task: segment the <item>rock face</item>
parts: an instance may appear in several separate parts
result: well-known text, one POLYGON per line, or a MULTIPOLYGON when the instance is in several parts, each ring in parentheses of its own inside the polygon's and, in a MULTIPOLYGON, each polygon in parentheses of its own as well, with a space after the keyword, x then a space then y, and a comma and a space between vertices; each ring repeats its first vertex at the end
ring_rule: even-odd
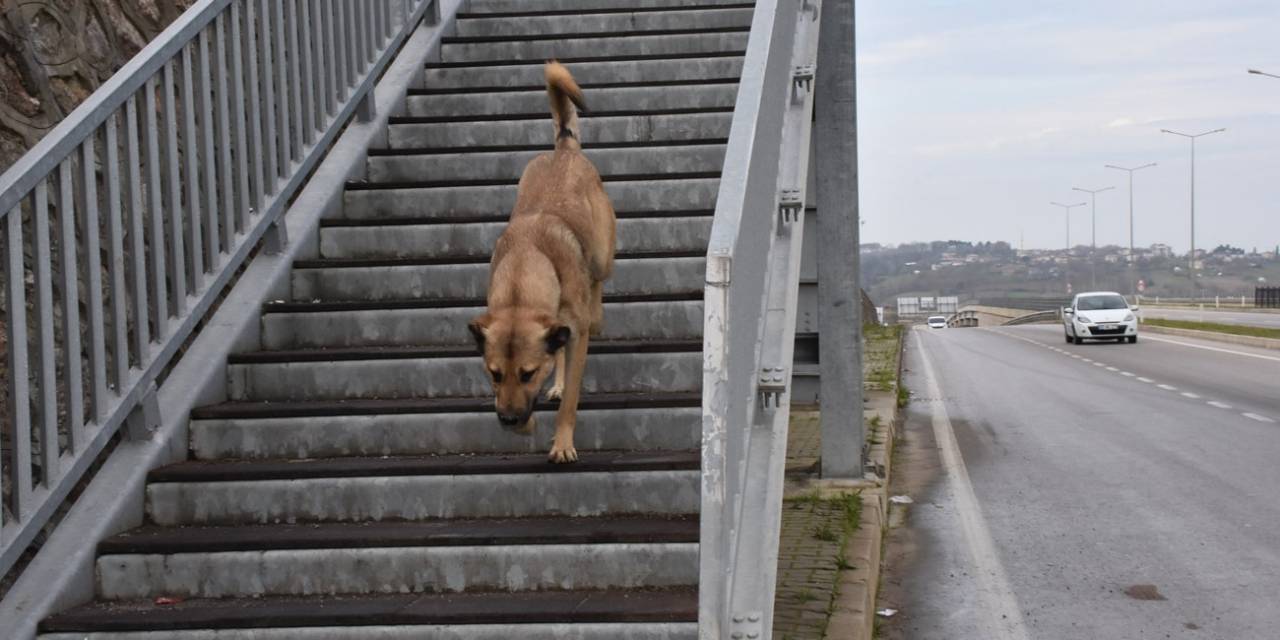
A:
POLYGON ((0 172, 4 171, 191 4, 192 0, 0 0, 0 172))

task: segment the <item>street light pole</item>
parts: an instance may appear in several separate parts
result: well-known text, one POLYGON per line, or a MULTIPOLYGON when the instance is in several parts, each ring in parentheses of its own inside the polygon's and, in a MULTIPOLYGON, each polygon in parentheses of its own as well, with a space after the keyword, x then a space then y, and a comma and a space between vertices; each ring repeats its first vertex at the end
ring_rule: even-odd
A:
POLYGON ((1088 203, 1083 202, 1072 204, 1065 204, 1051 201, 1051 205, 1063 208, 1065 216, 1066 244, 1066 261, 1064 269, 1064 281, 1070 288, 1069 271, 1071 255, 1070 232, 1070 212, 1072 208, 1083 206, 1088 203))
POLYGON ((1195 142, 1197 138, 1226 131, 1225 127, 1196 134, 1189 134, 1161 128, 1162 132, 1187 138, 1191 141, 1190 190, 1190 240, 1189 271, 1193 284, 1195 283, 1195 163, 1195 142))
POLYGON ((1133 184, 1133 173, 1139 170, 1157 166, 1157 163, 1150 163, 1131 168, 1114 165, 1105 165, 1105 168, 1126 171, 1128 175, 1129 209, 1129 245, 1128 264, 1130 272, 1129 277, 1131 290, 1136 297, 1137 290, 1132 271, 1135 261, 1134 254, 1135 250, 1134 243, 1134 207, 1133 184))
POLYGON ((1248 69, 1248 74, 1260 75, 1280 79, 1280 75, 1277 75, 1265 72, 1255 69, 1248 69))
POLYGON ((1072 190, 1088 193, 1091 197, 1091 242, 1090 261, 1092 286, 1095 290, 1097 286, 1096 278, 1096 194, 1114 189, 1114 186, 1110 186, 1100 189, 1092 190, 1075 187, 1072 190))

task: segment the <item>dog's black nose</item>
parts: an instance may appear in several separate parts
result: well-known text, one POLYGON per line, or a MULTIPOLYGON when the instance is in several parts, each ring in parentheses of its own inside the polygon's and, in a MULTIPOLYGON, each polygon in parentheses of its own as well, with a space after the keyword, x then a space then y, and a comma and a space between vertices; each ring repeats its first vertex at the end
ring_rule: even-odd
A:
POLYGON ((498 418, 500 423, 505 426, 512 426, 516 425, 519 421, 519 416, 512 414, 503 414, 499 413, 498 418))

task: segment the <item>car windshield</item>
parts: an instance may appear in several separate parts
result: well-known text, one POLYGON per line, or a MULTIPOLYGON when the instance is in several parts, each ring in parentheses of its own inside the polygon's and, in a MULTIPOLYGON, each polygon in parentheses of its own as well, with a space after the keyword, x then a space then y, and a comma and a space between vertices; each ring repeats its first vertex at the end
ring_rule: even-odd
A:
POLYGON ((1094 296, 1082 297, 1078 299, 1077 306, 1078 310, 1084 311, 1103 310, 1127 309, 1128 306, 1124 298, 1118 295, 1102 295, 1094 296))

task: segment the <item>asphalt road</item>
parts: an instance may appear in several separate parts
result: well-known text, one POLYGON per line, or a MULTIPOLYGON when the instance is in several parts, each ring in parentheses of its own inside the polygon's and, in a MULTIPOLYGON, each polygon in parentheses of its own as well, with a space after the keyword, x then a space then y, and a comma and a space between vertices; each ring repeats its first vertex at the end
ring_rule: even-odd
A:
POLYGON ((1266 312, 1235 311, 1220 309, 1206 308, 1203 312, 1197 309, 1161 308, 1143 306, 1140 313, 1145 317, 1200 322, 1209 322, 1225 324, 1253 326, 1276 329, 1280 329, 1280 313, 1266 312))
POLYGON ((913 395, 895 469, 894 492, 911 496, 915 503, 893 514, 881 606, 900 610, 882 623, 883 637, 917 640, 1211 638, 1242 640, 1280 638, 1280 438, 1280 353, 1146 334, 1135 345, 1108 343, 1066 344, 1056 324, 989 329, 916 330, 909 336, 906 383, 913 395))

